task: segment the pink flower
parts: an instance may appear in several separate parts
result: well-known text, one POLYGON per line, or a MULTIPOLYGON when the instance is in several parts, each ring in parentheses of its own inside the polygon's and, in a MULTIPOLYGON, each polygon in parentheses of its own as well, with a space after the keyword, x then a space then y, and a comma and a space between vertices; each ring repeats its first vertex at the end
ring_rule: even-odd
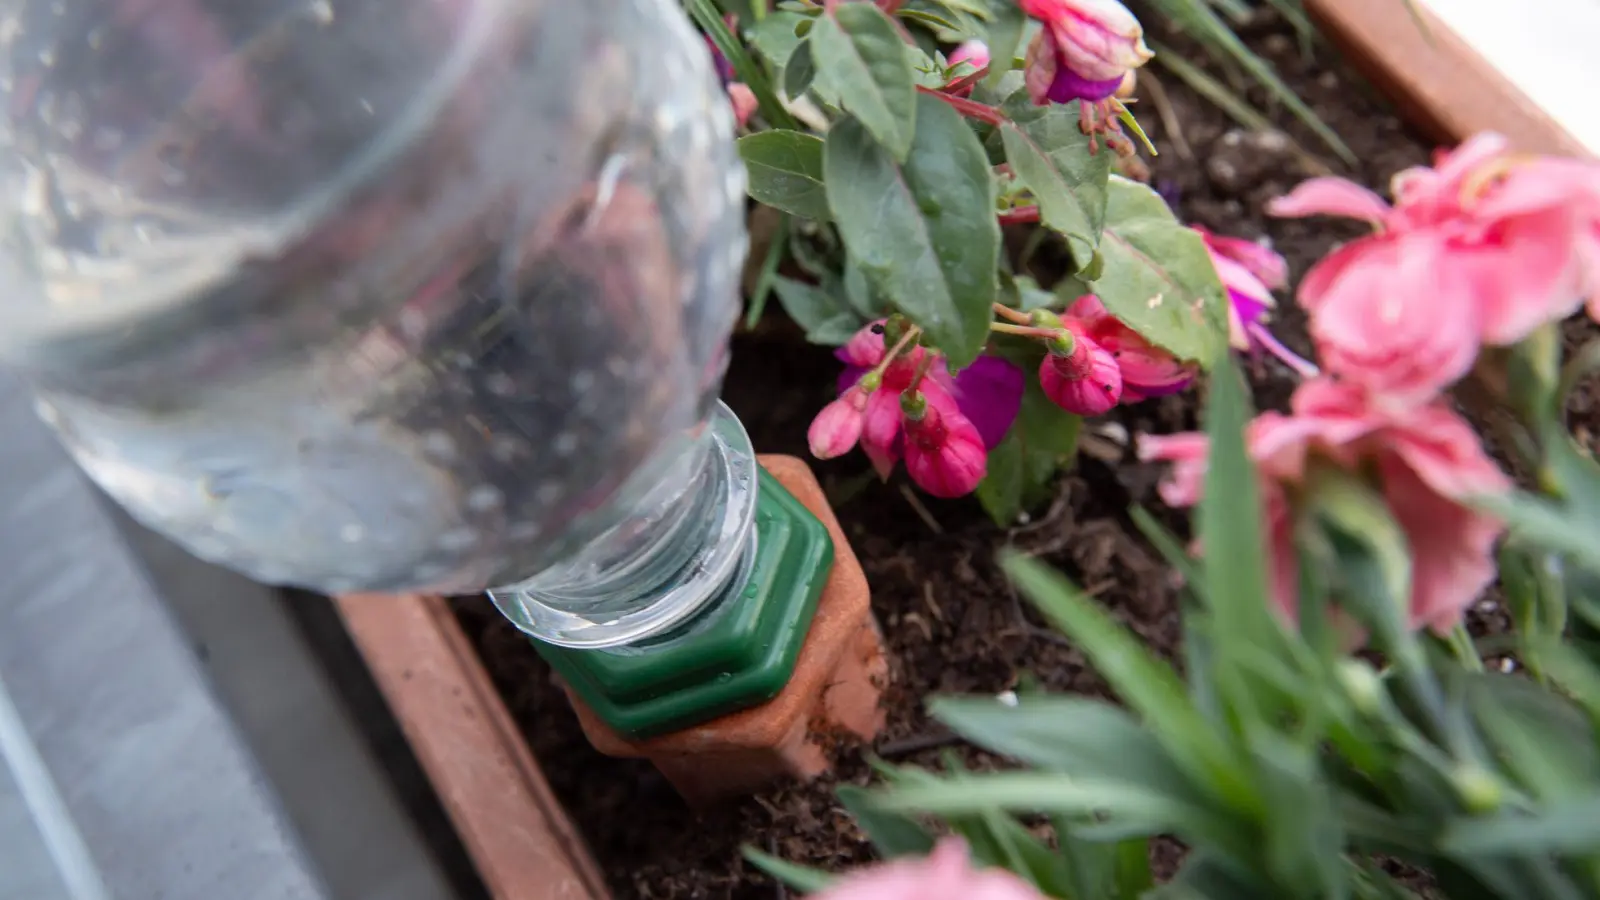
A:
POLYGON ((1265 324, 1276 304, 1272 291, 1286 287, 1288 280, 1287 262, 1279 254, 1253 241, 1217 235, 1200 226, 1193 226, 1193 230, 1203 239, 1216 271, 1230 298, 1229 315, 1230 343, 1236 350, 1254 352, 1265 350, 1303 377, 1313 377, 1319 373, 1316 366, 1295 354, 1274 337, 1265 324))
POLYGON ((1045 25, 1028 50, 1025 82, 1036 104, 1065 103, 1078 99, 1093 103, 1112 97, 1128 72, 1145 64, 1154 55, 1146 48, 1139 21, 1117 0, 1020 0, 1022 11, 1045 25))
MULTIPOLYGON (((1261 476, 1271 584, 1278 609, 1292 620, 1298 607, 1297 573, 1292 531, 1291 499, 1313 459, 1353 472, 1369 472, 1405 535, 1414 566, 1408 617, 1413 627, 1449 631, 1495 576, 1493 548, 1502 524, 1463 505, 1468 496, 1508 490, 1509 480, 1485 454, 1473 429, 1441 401, 1399 413, 1374 403, 1372 396, 1355 385, 1319 378, 1302 383, 1293 397, 1291 415, 1264 413, 1248 426, 1247 444, 1261 476)), ((1201 499, 1207 442, 1202 434, 1141 438, 1139 450, 1142 459, 1173 461, 1174 468, 1161 488, 1162 498, 1172 506, 1189 506, 1201 499)))
POLYGON ((1039 375, 1042 388, 1052 402, 1069 412, 1084 416, 1103 415, 1117 404, 1123 396, 1124 388, 1122 372, 1112 354, 1090 338, 1084 325, 1076 320, 1066 319, 1061 323, 1070 336, 1053 346, 1040 364, 1039 375))
POLYGON ((905 413, 905 458, 907 469, 914 482, 931 495, 943 498, 960 497, 972 492, 986 474, 986 450, 981 437, 972 423, 958 412, 941 411, 939 404, 925 402, 918 413, 905 413))
POLYGON ((1191 384, 1195 374, 1194 367, 1180 362, 1170 353, 1154 345, 1107 311, 1101 301, 1095 295, 1085 295, 1074 302, 1066 311, 1065 319, 1082 323, 1088 338, 1111 355, 1119 368, 1122 385, 1120 402, 1129 403, 1180 392, 1191 384))
POLYGON ((1299 301, 1312 315, 1312 333, 1327 368, 1402 403, 1423 403, 1468 371, 1481 343, 1502 345, 1516 342, 1543 323, 1569 314, 1600 289, 1600 163, 1511 155, 1502 137, 1486 133, 1441 156, 1434 168, 1410 168, 1392 181, 1393 207, 1358 185, 1335 178, 1312 179, 1273 203, 1268 211, 1281 216, 1334 215, 1369 220, 1383 230, 1344 246, 1317 264, 1301 284, 1299 301))
POLYGON ((944 838, 925 859, 904 858, 866 868, 844 879, 834 887, 813 896, 812 900, 1045 900, 1040 894, 1014 874, 1000 869, 974 869, 969 860, 966 846, 960 838, 944 838))
MULTIPOLYGON (((942 365, 935 365, 928 374, 929 381, 957 404, 959 411, 978 428, 987 448, 992 449, 1004 439, 1019 411, 1025 384, 1024 372, 1007 360, 983 355, 953 377, 942 365)), ((882 360, 886 352, 882 330, 885 321, 880 320, 858 331, 847 344, 835 351, 835 356, 847 366, 839 378, 838 390, 842 394, 882 360)), ((916 365, 926 351, 917 348, 899 358, 884 374, 884 386, 896 394, 909 384, 916 365)))
POLYGON ((869 395, 861 386, 857 385, 823 408, 814 419, 808 430, 808 439, 812 454, 819 459, 828 459, 840 456, 850 451, 861 437, 869 395))

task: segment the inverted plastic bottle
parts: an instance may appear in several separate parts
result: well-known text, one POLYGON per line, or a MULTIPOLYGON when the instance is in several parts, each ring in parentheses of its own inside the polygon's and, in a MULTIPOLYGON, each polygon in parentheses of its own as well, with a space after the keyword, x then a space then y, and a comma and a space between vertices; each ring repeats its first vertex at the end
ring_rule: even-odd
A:
POLYGON ((203 557, 263 581, 329 592, 473 592, 489 589, 502 610, 529 634, 561 646, 610 647, 669 629, 738 581, 752 541, 756 467, 743 429, 718 401, 743 254, 743 171, 733 150, 731 116, 704 45, 673 0, 2 0, 4 126, 1 141, 0 359, 33 384, 42 414, 87 473, 138 519, 203 557))

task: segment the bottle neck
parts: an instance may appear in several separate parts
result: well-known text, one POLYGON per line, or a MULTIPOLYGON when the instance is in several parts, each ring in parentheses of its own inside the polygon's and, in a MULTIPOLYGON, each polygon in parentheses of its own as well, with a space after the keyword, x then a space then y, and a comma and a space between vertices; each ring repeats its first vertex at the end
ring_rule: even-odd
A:
POLYGON ((520 629, 539 640, 565 647, 598 649, 634 643, 662 635, 700 611, 717 598, 741 591, 754 555, 757 471, 748 436, 730 409, 719 403, 705 429, 693 440, 667 451, 673 457, 653 470, 664 472, 623 520, 564 561, 528 579, 488 592, 499 609, 520 629))

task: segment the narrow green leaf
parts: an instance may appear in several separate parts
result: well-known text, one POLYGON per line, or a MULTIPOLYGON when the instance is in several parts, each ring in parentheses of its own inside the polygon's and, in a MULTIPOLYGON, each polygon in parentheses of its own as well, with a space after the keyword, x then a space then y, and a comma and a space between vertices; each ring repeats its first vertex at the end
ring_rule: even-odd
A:
POLYGON ((1124 785, 1077 780, 1059 775, 1022 772, 1001 772, 950 781, 896 787, 874 797, 872 802, 881 809, 898 812, 920 812, 946 816, 973 815, 995 810, 1023 813, 1103 814, 1112 819, 1124 818, 1171 830, 1188 830, 1182 826, 1192 823, 1190 809, 1157 792, 1124 785))
POLYGON ((742 850, 742 855, 753 865, 766 874, 793 889, 805 893, 819 893, 826 890, 834 884, 834 878, 827 873, 795 864, 771 855, 746 845, 742 850))
POLYGON ((795 128, 798 124, 774 94, 764 71, 753 60, 740 42, 729 29, 720 12, 710 0, 684 0, 684 5, 694 21, 732 65, 739 80, 747 85, 755 96, 761 113, 768 123, 777 128, 795 128))
POLYGON ((805 330, 808 341, 828 346, 837 346, 846 343, 861 326, 861 320, 835 296, 820 288, 787 278, 777 277, 773 279, 773 288, 787 314, 805 330))
POLYGON ((1218 640, 1262 643, 1269 639, 1271 598, 1268 587, 1259 480, 1245 445, 1245 429, 1251 414, 1242 375, 1230 361, 1216 365, 1210 385, 1205 415, 1209 447, 1204 495, 1197 517, 1197 529, 1204 551, 1205 597, 1217 620, 1218 640))
POLYGON ((1182 358, 1208 364, 1227 359, 1228 299, 1200 235, 1179 223, 1164 200, 1148 187, 1114 175, 1110 180, 1105 229, 1098 249, 1105 263, 1101 276, 1092 283, 1095 291, 1109 311, 1151 341, 1182 358))
POLYGON ((1486 855, 1567 854, 1600 852, 1600 795, 1575 784, 1570 792, 1579 796, 1551 804, 1531 815, 1504 814, 1488 818, 1458 820, 1446 827, 1440 846, 1457 856, 1486 855))
POLYGON ((772 291, 778 268, 788 251, 790 244, 790 219, 787 215, 778 216, 778 223, 764 257, 757 281, 750 298, 745 320, 745 328, 752 329, 759 322, 765 310, 767 298, 772 291))
POLYGON ((1113 900, 1140 900, 1154 887, 1155 881, 1150 860, 1150 847, 1148 839, 1124 840, 1116 845, 1116 859, 1113 900))
POLYGON ((874 3, 846 3, 837 8, 832 16, 820 16, 809 38, 817 70, 826 73, 845 107, 901 163, 910 156, 918 109, 915 81, 907 50, 892 22, 874 3))
POLYGON ((852 786, 842 786, 835 791, 837 798, 871 840, 879 855, 885 860, 908 855, 926 855, 935 844, 933 837, 912 819, 902 814, 884 811, 874 806, 866 791, 852 786))
POLYGON ((1078 103, 1048 107, 1026 119, 1007 121, 1000 129, 1008 160, 1020 181, 1034 194, 1043 223, 1073 240, 1073 253, 1081 268, 1088 265, 1093 248, 1098 248, 1106 220, 1111 153, 1089 153, 1088 138, 1079 130, 1078 103))
POLYGON ((1052 622, 1083 648, 1086 654, 1119 695, 1136 712, 1190 776, 1218 796, 1252 811, 1259 807, 1259 798, 1242 773, 1225 740, 1191 703, 1177 674, 1061 576, 1032 559, 1010 554, 1003 567, 1019 587, 1052 622))
POLYGON ((1262 853, 1274 883, 1304 885, 1313 897, 1348 897, 1349 887, 1342 858, 1345 837, 1321 769, 1317 764, 1316 750, 1305 746, 1296 746, 1280 735, 1264 728, 1250 735, 1257 783, 1261 785, 1268 808, 1272 810, 1271 825, 1264 830, 1262 853))
POLYGON ((737 146, 748 172, 747 191, 757 201, 794 215, 826 222, 831 216, 823 180, 824 164, 824 143, 822 139, 804 132, 775 129, 751 134, 738 140, 737 146))
POLYGON ((976 358, 986 342, 996 292, 1000 234, 994 210, 994 187, 981 143, 956 112, 935 98, 921 97, 913 151, 904 165, 898 164, 856 118, 847 118, 831 128, 826 141, 823 163, 830 207, 846 249, 876 291, 923 329, 954 366, 964 366, 976 358))

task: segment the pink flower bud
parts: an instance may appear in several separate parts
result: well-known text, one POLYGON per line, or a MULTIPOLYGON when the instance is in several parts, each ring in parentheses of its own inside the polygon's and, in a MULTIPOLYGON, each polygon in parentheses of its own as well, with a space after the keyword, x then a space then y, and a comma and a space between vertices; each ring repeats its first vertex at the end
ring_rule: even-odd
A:
POLYGON ((1076 323, 1069 323, 1070 347, 1053 347, 1041 364, 1039 374, 1041 384, 1047 396, 1056 404, 1071 413, 1088 416, 1104 414, 1118 403, 1123 393, 1123 376, 1117 361, 1111 354, 1087 336, 1076 323))
POLYGON ((748 122, 759 107, 759 103, 751 88, 742 82, 732 82, 727 87, 727 91, 734 113, 737 125, 742 128, 746 126, 748 122))
POLYGON ((813 420, 807 433, 811 452, 817 459, 829 459, 843 455, 854 447, 862 435, 869 394, 862 388, 858 386, 850 389, 837 399, 826 405, 813 420))
POLYGON ((1154 56, 1143 42, 1142 27, 1136 18, 1117 0, 1020 0, 1024 12, 1045 25, 1029 49, 1025 74, 1027 87, 1036 103, 1104 100, 1116 92, 1128 72, 1143 65, 1154 56))
POLYGON ((950 55, 947 61, 950 67, 953 68, 965 62, 974 70, 982 69, 988 66, 990 62, 990 53, 986 44, 980 40, 970 40, 958 46, 950 55))
POLYGON ((986 474, 986 450, 981 436, 974 425, 956 410, 947 408, 942 412, 939 404, 922 401, 920 415, 907 414, 905 418, 905 463, 912 480, 927 493, 940 498, 955 498, 971 493, 986 474))

